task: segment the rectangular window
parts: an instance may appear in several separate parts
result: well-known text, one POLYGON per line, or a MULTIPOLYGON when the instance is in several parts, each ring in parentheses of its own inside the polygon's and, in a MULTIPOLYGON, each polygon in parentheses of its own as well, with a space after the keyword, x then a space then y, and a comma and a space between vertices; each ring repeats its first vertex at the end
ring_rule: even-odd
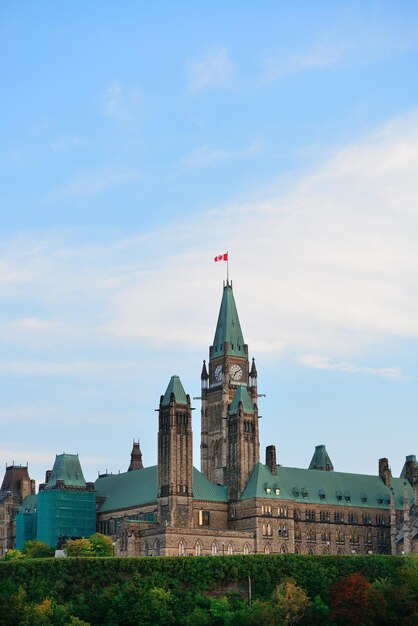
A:
POLYGON ((210 511, 200 510, 198 512, 198 525, 201 526, 209 526, 210 524, 210 511))

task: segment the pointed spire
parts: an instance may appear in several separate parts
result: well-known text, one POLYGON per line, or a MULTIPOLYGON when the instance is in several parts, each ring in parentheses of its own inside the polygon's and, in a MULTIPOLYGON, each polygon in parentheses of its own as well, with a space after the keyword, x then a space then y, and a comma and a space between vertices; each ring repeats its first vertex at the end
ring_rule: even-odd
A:
POLYGON ((252 360, 252 364, 250 372, 250 378, 257 378, 257 371, 255 363, 255 360, 253 356, 252 360))
POLYGON ((326 446, 322 444, 315 447, 315 451, 309 466, 309 469, 312 469, 328 471, 333 471, 334 469, 333 465, 329 456, 326 450, 326 446))
POLYGON ((246 356, 246 346, 245 346, 233 293, 231 282, 224 285, 222 298, 215 334, 213 345, 210 352, 211 358, 223 355, 226 353, 236 356, 246 356))
POLYGON ((160 403, 164 406, 169 405, 171 400, 173 394, 176 403, 181 404, 188 404, 189 402, 188 396, 186 394, 180 379, 178 375, 173 375, 171 378, 165 393, 160 403))
POLYGON ((201 375, 201 381, 209 379, 209 375, 207 371, 206 365, 206 361, 204 360, 203 359, 203 363, 201 375))
POLYGON ((141 452, 139 440, 136 443, 134 439, 131 455, 131 459, 128 471, 138 470, 139 469, 143 469, 142 456, 142 452, 141 452))
POLYGON ((204 390, 208 388, 209 386, 209 375, 207 371, 206 365, 206 361, 204 359, 201 375, 201 389, 204 390))
POLYGON ((229 408, 229 414, 237 413, 239 409, 239 404, 242 403, 242 408, 244 412, 249 412, 254 413, 254 406, 252 402, 246 386, 244 385, 239 385, 236 390, 233 400, 229 408))

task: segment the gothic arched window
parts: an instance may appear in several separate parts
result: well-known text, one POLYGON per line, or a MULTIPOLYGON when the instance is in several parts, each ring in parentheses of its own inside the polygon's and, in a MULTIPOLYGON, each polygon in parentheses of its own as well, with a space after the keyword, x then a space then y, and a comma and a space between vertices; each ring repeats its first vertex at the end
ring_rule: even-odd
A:
POLYGON ((184 541, 185 540, 180 540, 178 547, 178 552, 179 556, 185 556, 186 552, 186 545, 184 541))
POLYGON ((160 556, 160 543, 158 538, 157 538, 154 543, 154 548, 153 548, 155 557, 156 556, 160 556))

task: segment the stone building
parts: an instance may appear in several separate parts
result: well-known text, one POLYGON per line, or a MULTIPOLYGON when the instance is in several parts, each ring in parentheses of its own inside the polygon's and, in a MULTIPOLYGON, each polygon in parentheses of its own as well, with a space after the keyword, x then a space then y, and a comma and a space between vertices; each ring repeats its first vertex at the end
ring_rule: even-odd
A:
POLYGON ((18 509, 24 499, 35 493, 35 481, 30 479, 27 466, 16 465, 14 464, 7 466, 0 491, 0 558, 6 554, 7 550, 15 547, 16 535, 15 516, 18 509))
MULTIPOLYGON (((158 412, 158 465, 144 468, 139 443, 134 442, 128 472, 100 475, 94 486, 97 501, 96 530, 112 537, 116 554, 129 556, 164 555, 204 555, 266 553, 298 553, 333 554, 417 552, 418 471, 415 456, 408 456, 400 478, 393 477, 387 458, 379 459, 376 476, 337 472, 324 445, 317 445, 308 468, 284 467, 277 463, 275 445, 267 446, 264 462, 260 461, 257 370, 243 337, 231 283, 227 281, 224 287, 213 343, 201 372, 201 423, 200 472, 193 465, 191 401, 178 376, 172 376, 160 400, 158 412)), ((32 510, 24 502, 17 517, 32 510)))
POLYGON ((209 350, 208 364, 204 360, 201 375, 201 473, 192 466, 192 406, 178 376, 173 376, 160 400, 158 415, 158 466, 129 471, 123 474, 102 476, 95 482, 98 498, 98 530, 113 537, 117 553, 124 555, 206 555, 242 553, 394 553, 401 550, 397 530, 414 501, 413 485, 417 483, 415 456, 409 458, 400 478, 392 477, 387 458, 380 459, 376 476, 337 472, 324 445, 317 445, 308 469, 283 467, 277 464, 275 445, 267 446, 265 463, 260 463, 257 376, 254 358, 250 365, 248 347, 244 341, 231 284, 227 282, 224 287, 213 343, 209 350))

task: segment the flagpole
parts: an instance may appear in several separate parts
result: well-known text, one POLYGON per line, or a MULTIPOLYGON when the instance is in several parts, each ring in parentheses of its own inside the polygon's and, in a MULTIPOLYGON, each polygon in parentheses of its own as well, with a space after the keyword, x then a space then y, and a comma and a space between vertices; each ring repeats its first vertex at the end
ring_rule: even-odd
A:
POLYGON ((227 250, 227 286, 229 283, 229 253, 227 250))

